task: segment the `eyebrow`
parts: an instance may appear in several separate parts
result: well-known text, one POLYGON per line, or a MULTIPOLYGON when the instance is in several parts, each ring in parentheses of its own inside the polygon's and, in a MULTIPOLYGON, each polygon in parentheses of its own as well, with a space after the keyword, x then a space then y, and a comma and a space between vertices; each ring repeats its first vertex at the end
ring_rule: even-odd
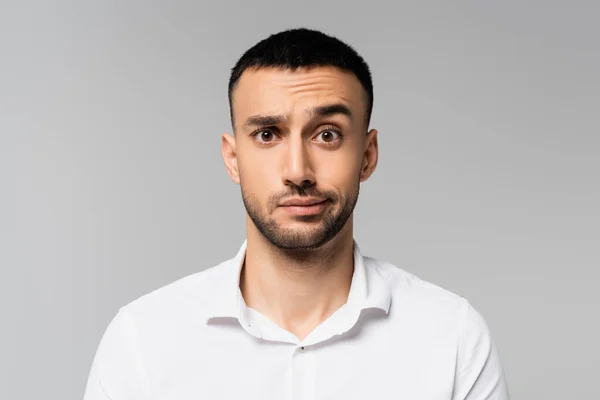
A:
POLYGON ((266 115, 256 115, 248 118, 243 126, 247 127, 258 126, 277 125, 286 120, 285 116, 279 115, 274 115, 270 116, 266 115))
MULTIPOLYGON (((335 103, 337 104, 324 105, 308 109, 307 114, 312 117, 315 116, 321 116, 321 117, 339 114, 345 115, 352 120, 353 115, 349 107, 341 103, 335 103)), ((255 115, 247 118, 244 127, 277 125, 287 120, 287 117, 280 115, 255 115)))
POLYGON ((349 107, 341 103, 337 103, 335 104, 326 105, 308 109, 307 113, 312 116, 318 115, 319 116, 329 116, 339 114, 345 115, 351 119, 353 116, 351 111, 349 107))

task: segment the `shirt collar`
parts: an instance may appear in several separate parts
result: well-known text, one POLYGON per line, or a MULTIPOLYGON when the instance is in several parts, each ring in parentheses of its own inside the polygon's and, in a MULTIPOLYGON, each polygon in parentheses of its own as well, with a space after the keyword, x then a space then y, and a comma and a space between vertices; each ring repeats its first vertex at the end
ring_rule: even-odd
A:
MULTIPOLYGON (((247 238, 242 244, 234 258, 226 261, 221 265, 222 269, 212 278, 217 278, 211 281, 210 296, 208 302, 205 306, 204 320, 207 324, 210 319, 224 317, 236 318, 242 321, 246 321, 248 317, 248 310, 239 287, 241 271, 245 257, 247 245, 247 238)), ((359 311, 368 308, 378 308, 388 313, 391 301, 391 292, 385 280, 374 266, 370 265, 374 260, 362 255, 356 240, 353 240, 354 270, 346 306, 359 311)))

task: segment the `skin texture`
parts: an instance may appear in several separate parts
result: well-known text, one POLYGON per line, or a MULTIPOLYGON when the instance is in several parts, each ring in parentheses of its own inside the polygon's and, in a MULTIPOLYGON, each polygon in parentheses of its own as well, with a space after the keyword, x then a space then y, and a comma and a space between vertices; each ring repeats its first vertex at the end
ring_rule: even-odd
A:
POLYGON ((346 302, 353 273, 353 211, 358 198, 360 183, 366 181, 375 170, 378 156, 377 131, 373 129, 367 132, 365 91, 354 74, 332 67, 310 67, 292 71, 278 68, 251 69, 244 71, 233 94, 234 135, 226 133, 222 135, 222 154, 226 169, 232 181, 240 185, 246 211, 247 249, 239 285, 246 304, 264 315, 302 340, 313 330, 346 302), (279 205, 283 200, 310 196, 328 199, 320 214, 307 216, 292 214, 279 205), (317 107, 341 105, 327 113, 317 107), (269 121, 258 117, 276 116, 269 121), (339 111, 345 107, 351 116, 339 111))

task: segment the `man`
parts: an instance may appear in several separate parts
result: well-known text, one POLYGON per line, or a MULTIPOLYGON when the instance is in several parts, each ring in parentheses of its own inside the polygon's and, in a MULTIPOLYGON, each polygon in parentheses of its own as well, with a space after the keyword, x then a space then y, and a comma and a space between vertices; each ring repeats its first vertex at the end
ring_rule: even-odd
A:
POLYGON ((240 186, 246 214, 247 237, 234 258, 160 288, 122 307, 109 325, 97 349, 86 387, 84 400, 180 399, 364 399, 457 400, 510 399, 498 354, 484 319, 466 300, 386 262, 363 256, 353 237, 353 213, 361 184, 374 172, 378 159, 377 130, 368 130, 373 100, 373 88, 368 65, 352 48, 337 39, 317 31, 296 28, 272 35, 246 52, 232 70, 229 91, 233 135, 222 135, 222 154, 229 177, 240 186))

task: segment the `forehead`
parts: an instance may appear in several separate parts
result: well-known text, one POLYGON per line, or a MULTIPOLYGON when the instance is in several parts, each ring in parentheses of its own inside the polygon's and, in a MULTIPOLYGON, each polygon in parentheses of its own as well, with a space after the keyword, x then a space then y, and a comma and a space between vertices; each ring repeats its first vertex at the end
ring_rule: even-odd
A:
POLYGON ((365 98, 366 94, 361 84, 353 73, 345 71, 335 67, 320 67, 300 68, 294 70, 278 68, 272 68, 248 69, 244 71, 233 94, 232 105, 236 122, 250 115, 267 114, 292 114, 301 112, 308 108, 326 104, 340 103, 348 106, 358 118, 364 116, 366 104, 365 98))

